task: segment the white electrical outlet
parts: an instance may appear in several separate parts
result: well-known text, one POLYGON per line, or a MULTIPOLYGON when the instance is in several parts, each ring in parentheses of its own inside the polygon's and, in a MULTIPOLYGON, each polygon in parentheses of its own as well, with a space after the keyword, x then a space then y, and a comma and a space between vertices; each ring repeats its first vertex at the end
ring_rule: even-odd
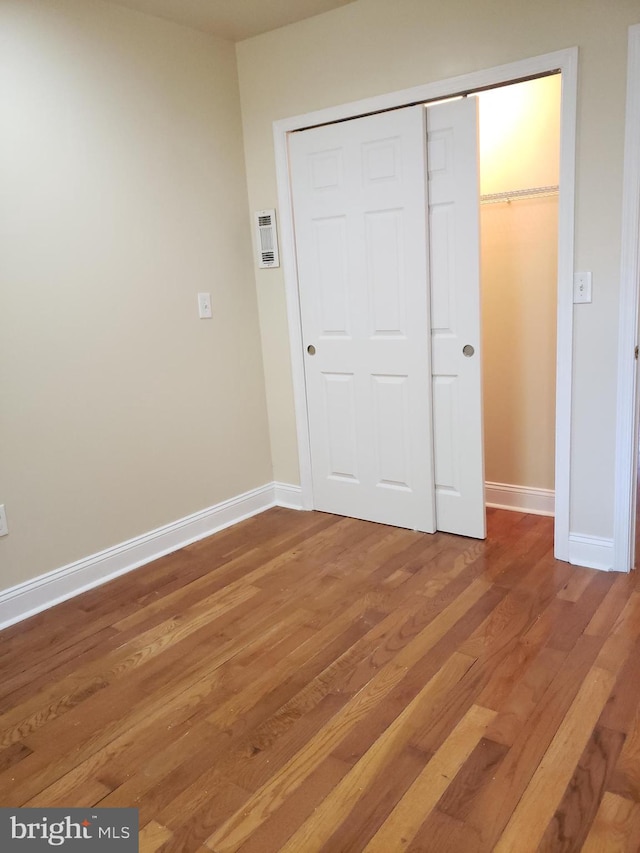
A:
POLYGON ((5 505, 0 505, 0 536, 8 535, 8 527, 5 509, 5 505))
POLYGON ((199 317, 202 319, 212 318, 212 314, 211 293, 198 293, 198 297, 199 317))

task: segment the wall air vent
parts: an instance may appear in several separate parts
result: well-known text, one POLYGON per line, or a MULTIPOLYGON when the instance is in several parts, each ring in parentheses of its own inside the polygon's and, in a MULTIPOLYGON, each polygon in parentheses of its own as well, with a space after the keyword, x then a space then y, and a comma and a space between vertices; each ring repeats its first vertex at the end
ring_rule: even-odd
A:
POLYGON ((259 268, 280 267, 275 213, 273 209, 259 211, 255 213, 256 241, 258 253, 258 264, 259 268))

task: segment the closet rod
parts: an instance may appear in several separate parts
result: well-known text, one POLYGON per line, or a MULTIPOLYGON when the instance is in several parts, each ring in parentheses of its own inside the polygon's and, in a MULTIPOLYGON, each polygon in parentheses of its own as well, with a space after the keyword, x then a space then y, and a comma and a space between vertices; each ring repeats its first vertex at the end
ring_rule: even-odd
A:
POLYGON ((545 186, 481 195, 480 199, 482 204, 489 203, 495 203, 520 199, 539 197, 552 196, 557 194, 559 190, 559 185, 545 186))

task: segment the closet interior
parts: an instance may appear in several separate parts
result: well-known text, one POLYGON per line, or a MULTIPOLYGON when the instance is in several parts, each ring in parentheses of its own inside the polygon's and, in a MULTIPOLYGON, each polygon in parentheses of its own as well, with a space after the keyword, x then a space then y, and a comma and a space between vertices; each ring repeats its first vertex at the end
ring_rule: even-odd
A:
POLYGON ((561 78, 558 74, 482 92, 479 96, 479 123, 481 215, 481 258, 485 463, 488 505, 516 505, 553 515, 555 419, 556 323, 561 78))

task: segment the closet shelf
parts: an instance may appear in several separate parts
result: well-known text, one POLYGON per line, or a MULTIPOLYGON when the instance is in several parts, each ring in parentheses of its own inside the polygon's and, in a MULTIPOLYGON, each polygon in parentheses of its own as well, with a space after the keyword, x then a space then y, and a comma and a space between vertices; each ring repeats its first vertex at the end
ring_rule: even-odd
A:
POLYGON ((503 202, 509 202, 513 200, 540 197, 553 196, 558 194, 559 189, 558 185, 546 186, 507 191, 497 193, 481 195, 480 200, 482 204, 487 204, 503 202))

